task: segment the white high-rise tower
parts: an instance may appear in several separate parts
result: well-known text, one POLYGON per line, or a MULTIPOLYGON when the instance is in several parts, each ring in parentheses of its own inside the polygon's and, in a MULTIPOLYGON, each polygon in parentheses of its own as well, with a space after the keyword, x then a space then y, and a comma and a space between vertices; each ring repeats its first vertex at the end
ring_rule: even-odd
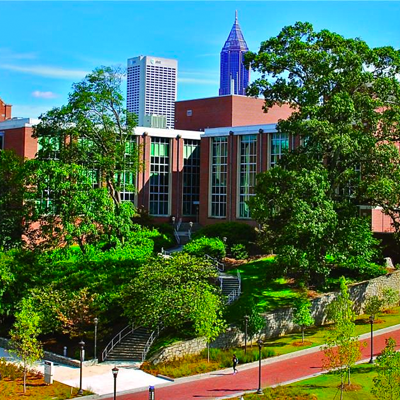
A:
POLYGON ((134 113, 138 116, 138 122, 139 126, 146 126, 153 116, 162 116, 166 117, 166 127, 174 128, 175 102, 177 98, 177 60, 146 56, 140 56, 128 59, 127 76, 127 110, 134 113))

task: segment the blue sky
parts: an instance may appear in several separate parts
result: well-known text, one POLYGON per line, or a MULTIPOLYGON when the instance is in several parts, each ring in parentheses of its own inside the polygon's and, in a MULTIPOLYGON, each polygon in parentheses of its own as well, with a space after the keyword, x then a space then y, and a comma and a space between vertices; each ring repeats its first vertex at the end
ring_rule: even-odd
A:
POLYGON ((234 2, 218 1, 171 1, 74 2, 48 1, 44 2, 0 2, 0 23, 2 35, 0 42, 0 97, 7 103, 13 105, 13 116, 37 118, 41 112, 65 104, 73 82, 79 81, 89 72, 100 65, 121 65, 125 67, 127 58, 143 54, 177 59, 179 64, 178 79, 178 100, 216 96, 219 88, 219 54, 232 26, 236 8, 239 14, 239 22, 250 50, 257 51, 261 42, 279 33, 280 29, 297 21, 310 21, 317 30, 328 29, 348 37, 360 37, 373 47, 389 45, 400 49, 400 2, 332 2, 318 1, 308 2, 238 1, 234 2))

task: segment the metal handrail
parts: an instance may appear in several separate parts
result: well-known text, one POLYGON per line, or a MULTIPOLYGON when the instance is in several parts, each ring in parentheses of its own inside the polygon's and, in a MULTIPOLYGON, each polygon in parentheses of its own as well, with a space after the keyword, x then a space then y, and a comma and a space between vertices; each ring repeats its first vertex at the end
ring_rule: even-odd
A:
POLYGON ((176 229, 174 229, 174 235, 178 245, 179 243, 180 245, 180 238, 178 233, 176 229))
POLYGON ((177 226, 176 230, 179 231, 180 228, 182 223, 182 218, 180 218, 177 224, 177 226))
POLYGON ((220 262, 216 259, 212 257, 205 253, 204 258, 211 260, 215 265, 214 265, 217 269, 217 270, 221 272, 224 271, 224 264, 220 262))
POLYGON ((101 360, 104 361, 109 353, 113 350, 114 347, 118 344, 127 336, 137 329, 133 324, 127 326, 120 331, 107 345, 103 351, 101 360))
POLYGON ((146 343, 142 352, 142 362, 144 362, 147 354, 150 348, 154 341, 159 335, 162 329, 163 328, 161 324, 151 333, 151 334, 149 338, 146 343))

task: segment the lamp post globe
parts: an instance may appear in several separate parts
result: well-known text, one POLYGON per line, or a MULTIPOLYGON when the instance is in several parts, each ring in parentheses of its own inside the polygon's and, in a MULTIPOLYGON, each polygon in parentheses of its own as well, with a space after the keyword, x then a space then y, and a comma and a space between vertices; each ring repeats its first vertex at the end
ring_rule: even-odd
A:
POLYGON ((112 370, 112 372, 114 380, 114 400, 116 400, 116 387, 117 377, 119 369, 115 366, 112 370))

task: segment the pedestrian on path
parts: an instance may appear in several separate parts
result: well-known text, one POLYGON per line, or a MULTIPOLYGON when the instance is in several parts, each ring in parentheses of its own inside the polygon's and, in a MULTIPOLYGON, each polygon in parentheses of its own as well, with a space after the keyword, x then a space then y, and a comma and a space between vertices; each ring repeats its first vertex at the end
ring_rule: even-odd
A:
POLYGON ((238 360, 235 354, 233 354, 232 362, 233 368, 233 374, 236 374, 238 372, 236 368, 237 364, 238 364, 238 360))

